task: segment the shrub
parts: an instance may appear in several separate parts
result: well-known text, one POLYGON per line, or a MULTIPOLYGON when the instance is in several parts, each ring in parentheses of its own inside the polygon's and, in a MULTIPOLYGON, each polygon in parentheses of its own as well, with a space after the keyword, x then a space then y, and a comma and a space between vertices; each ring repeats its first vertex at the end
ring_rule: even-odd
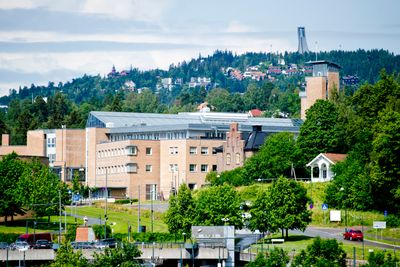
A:
POLYGON ((397 228, 395 227, 400 227, 400 217, 399 217, 395 215, 391 214, 386 217, 386 222, 388 227, 392 227, 397 228))
POLYGON ((178 234, 174 235, 174 234, 167 233, 149 232, 143 232, 141 233, 132 233, 132 237, 135 242, 146 242, 144 243, 151 242, 167 242, 171 241, 182 240, 183 239, 182 235, 178 234))
POLYGON ((8 242, 6 243, 10 244, 16 241, 17 237, 21 234, 13 233, 0 233, 0 242, 8 242))

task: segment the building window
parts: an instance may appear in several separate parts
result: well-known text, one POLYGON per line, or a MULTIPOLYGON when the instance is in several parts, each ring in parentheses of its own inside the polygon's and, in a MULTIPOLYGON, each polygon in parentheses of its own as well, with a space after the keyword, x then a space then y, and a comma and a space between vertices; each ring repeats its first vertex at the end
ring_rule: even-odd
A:
POLYGON ((170 172, 177 172, 178 170, 178 164, 170 164, 169 169, 170 172))
POLYGON ((201 147, 201 154, 204 155, 208 155, 208 147, 201 147))
POLYGON ((215 171, 213 172, 217 171, 217 165, 212 165, 212 171, 215 171))
POLYGON ((137 147, 135 146, 127 146, 126 149, 126 154, 129 155, 137 155, 137 147))
POLYGON ((212 153, 213 155, 217 154, 217 147, 213 147, 212 149, 212 153))
POLYGON ((231 164, 231 156, 232 155, 228 154, 226 156, 226 164, 229 165, 231 164))
POLYGON ((178 154, 178 147, 169 147, 169 153, 170 155, 174 155, 178 154))
POLYGON ((196 172, 197 171, 197 167, 196 164, 190 164, 189 167, 189 171, 192 172, 196 172))
POLYGON ((201 167, 201 172, 208 172, 208 165, 206 164, 202 164, 201 167))
POLYGON ((155 184, 146 184, 146 200, 157 200, 157 185, 155 184))
POLYGON ((240 164, 240 154, 238 153, 236 153, 235 157, 235 161, 237 165, 240 164))
POLYGON ((152 155, 152 148, 150 147, 146 147, 146 155, 152 155))
POLYGON ((197 154, 197 147, 190 147, 190 154, 193 155, 197 154))
POLYGON ((146 165, 146 172, 152 172, 152 165, 146 165))
POLYGON ((129 163, 127 164, 126 165, 126 169, 127 173, 137 173, 137 164, 135 163, 129 163))

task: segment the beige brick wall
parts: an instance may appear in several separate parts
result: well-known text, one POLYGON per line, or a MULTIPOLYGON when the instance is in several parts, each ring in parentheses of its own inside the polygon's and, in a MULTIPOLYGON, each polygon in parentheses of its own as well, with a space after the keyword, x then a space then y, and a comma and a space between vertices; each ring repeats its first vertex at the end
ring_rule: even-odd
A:
POLYGON ((339 91, 340 87, 339 77, 339 73, 337 72, 328 72, 328 96, 331 97, 333 89, 334 90, 339 91))
POLYGON ((139 198, 139 186, 140 188, 140 197, 143 201, 146 197, 146 184, 155 184, 159 185, 159 164, 160 160, 159 151, 159 141, 151 140, 128 140, 122 141, 101 143, 97 145, 97 168, 94 182, 94 186, 100 188, 104 188, 106 184, 106 176, 107 178, 107 188, 114 188, 112 191, 112 197, 122 197, 139 198), (134 146, 138 149, 136 155, 128 155, 125 149, 129 146, 134 146), (137 168, 137 171, 133 173, 128 173, 126 166, 128 164, 136 164, 137 168), (146 148, 151 148, 151 154, 147 156, 146 148), (146 165, 152 166, 147 172, 146 165), (119 192, 119 195, 115 195, 114 192, 119 192), (115 190, 119 188, 122 190, 115 190))
POLYGON ((46 156, 45 153, 45 149, 46 141, 44 138, 44 131, 42 130, 35 130, 33 131, 28 131, 27 134, 27 145, 9 146, 4 145, 0 146, 0 155, 5 155, 9 154, 13 152, 17 153, 18 155, 27 156, 37 156, 41 157, 46 156))
POLYGON ((96 183, 96 163, 97 157, 96 152, 97 148, 96 148, 99 143, 108 141, 107 140, 107 136, 106 135, 109 131, 109 129, 103 128, 86 128, 87 152, 86 150, 87 158, 87 185, 90 187, 95 187, 96 183))
POLYGON ((205 179, 208 172, 212 171, 213 165, 217 165, 217 155, 212 152, 214 147, 217 147, 222 145, 223 140, 195 139, 189 139, 185 140, 160 140, 160 189, 165 197, 169 198, 172 187, 178 188, 183 183, 194 185, 197 189, 201 187, 206 183, 205 179), (170 164, 177 165, 178 170, 173 172, 170 169, 170 164), (201 165, 207 165, 208 171, 204 172, 201 171, 201 165), (208 149, 208 154, 205 155, 201 153, 202 147, 208 149), (196 148, 196 154, 190 154, 190 147, 196 148), (190 171, 190 164, 196 165, 196 171, 190 171), (171 154, 170 149, 172 149, 176 148, 178 153, 176 154, 171 154))
POLYGON ((27 145, 28 149, 27 152, 31 154, 29 155, 45 156, 46 144, 45 134, 43 130, 36 130, 34 131, 28 131, 27 136, 27 145))
POLYGON ((244 152, 245 140, 242 140, 242 134, 239 130, 239 126, 238 123, 232 123, 230 126, 230 130, 227 134, 227 139, 223 143, 223 153, 219 153, 218 158, 219 156, 218 163, 218 172, 221 172, 231 170, 243 166, 246 157, 244 152))

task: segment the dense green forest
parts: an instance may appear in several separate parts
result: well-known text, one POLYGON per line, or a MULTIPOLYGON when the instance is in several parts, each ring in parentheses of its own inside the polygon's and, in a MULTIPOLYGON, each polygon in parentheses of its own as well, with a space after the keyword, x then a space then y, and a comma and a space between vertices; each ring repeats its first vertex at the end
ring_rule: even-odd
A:
MULTIPOLYGON (((257 65, 263 73, 272 65, 284 70, 295 64, 300 69, 308 62, 317 58, 332 61, 342 66, 341 76, 354 75, 358 77, 359 84, 376 82, 380 69, 386 69, 387 73, 393 73, 400 68, 400 56, 384 50, 335 51, 303 54, 286 52, 282 54, 258 53, 251 52, 240 55, 236 55, 228 51, 217 51, 212 55, 186 61, 170 66, 168 71, 160 70, 141 71, 135 68, 127 70, 112 72, 106 77, 85 75, 57 85, 50 81, 47 86, 37 86, 33 84, 29 87, 24 87, 11 91, 11 95, 0 97, 0 104, 9 106, 7 110, 0 111, 0 133, 11 133, 11 144, 25 144, 27 130, 42 128, 60 128, 62 124, 70 128, 84 128, 88 112, 93 110, 139 112, 176 113, 183 111, 195 111, 198 104, 207 101, 213 111, 228 112, 246 112, 251 109, 256 108, 265 111, 264 116, 287 117, 298 118, 300 111, 300 99, 297 93, 303 89, 306 74, 302 73, 295 75, 276 75, 260 81, 247 78, 242 80, 234 79, 225 73, 228 68, 235 68, 244 73, 248 67, 257 65), (209 77, 210 83, 206 86, 187 86, 192 77, 209 77), (159 87, 163 78, 168 78, 179 82, 168 88, 159 87), (134 84, 134 88, 126 88, 129 83, 134 84)), ((357 84, 343 87, 346 95, 352 95, 358 88, 357 84)))

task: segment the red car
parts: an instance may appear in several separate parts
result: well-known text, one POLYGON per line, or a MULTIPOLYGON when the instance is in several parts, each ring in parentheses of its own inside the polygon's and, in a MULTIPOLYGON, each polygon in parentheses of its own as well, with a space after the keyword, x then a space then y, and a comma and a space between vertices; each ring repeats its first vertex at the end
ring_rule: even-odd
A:
POLYGON ((363 241, 363 235, 362 231, 353 229, 346 229, 344 234, 343 235, 344 239, 353 240, 358 240, 363 241))

